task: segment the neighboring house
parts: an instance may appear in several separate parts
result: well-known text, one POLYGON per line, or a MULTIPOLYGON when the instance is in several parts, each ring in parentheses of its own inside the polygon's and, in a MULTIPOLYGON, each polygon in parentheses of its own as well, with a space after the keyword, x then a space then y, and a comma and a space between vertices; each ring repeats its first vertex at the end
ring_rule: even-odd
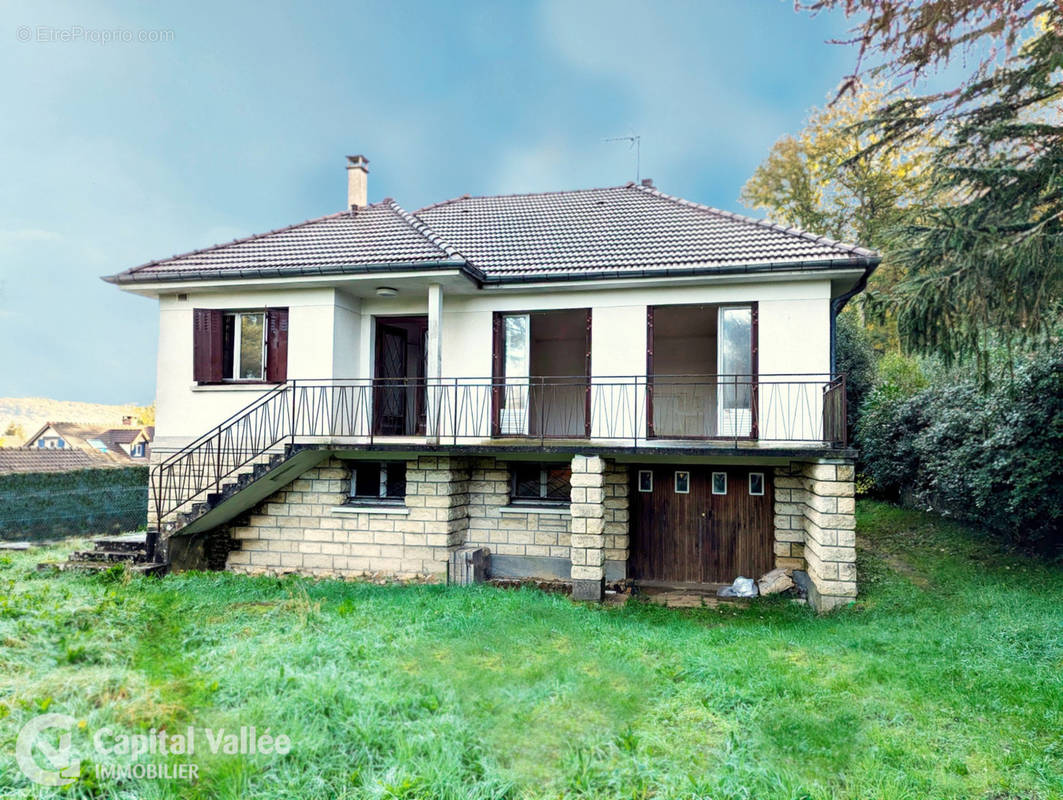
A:
POLYGON ((348 163, 348 210, 281 229, 147 264, 105 279, 159 302, 160 318, 151 520, 159 525, 159 553, 178 567, 205 563, 238 571, 445 577, 457 550, 487 547, 492 575, 570 580, 577 598, 599 598, 605 581, 713 585, 783 567, 808 570, 815 605, 827 609, 856 597, 853 454, 846 440, 844 379, 834 373, 834 318, 880 261, 873 251, 673 198, 646 181, 612 188, 448 200, 410 213, 391 200, 366 204, 367 160, 355 155, 348 163))
POLYGON ((135 426, 132 418, 123 418, 124 427, 117 428, 105 425, 64 422, 48 422, 26 440, 24 447, 41 450, 79 450, 119 464, 147 463, 150 458, 150 447, 155 428, 148 426, 135 426))

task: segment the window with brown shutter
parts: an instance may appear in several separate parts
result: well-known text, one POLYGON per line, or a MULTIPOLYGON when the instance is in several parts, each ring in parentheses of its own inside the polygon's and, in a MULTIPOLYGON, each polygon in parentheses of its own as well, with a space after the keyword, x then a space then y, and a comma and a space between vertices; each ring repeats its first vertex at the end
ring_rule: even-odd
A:
POLYGON ((266 361, 266 380, 270 382, 281 383, 287 380, 288 338, 288 308, 266 308, 267 330, 266 361))
POLYGON ((215 309, 194 309, 194 381, 205 384, 237 381, 246 383, 261 382, 285 382, 287 373, 288 308, 271 308, 260 310, 231 311, 215 309))
POLYGON ((223 311, 211 309, 194 309, 194 333, 193 337, 194 353, 194 380, 199 383, 218 383, 222 381, 223 371, 223 311))

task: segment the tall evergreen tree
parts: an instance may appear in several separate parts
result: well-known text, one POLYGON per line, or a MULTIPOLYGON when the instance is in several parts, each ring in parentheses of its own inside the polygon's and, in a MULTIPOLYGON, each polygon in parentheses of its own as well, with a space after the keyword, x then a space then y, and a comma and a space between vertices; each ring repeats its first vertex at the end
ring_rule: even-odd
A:
POLYGON ((934 195, 940 202, 908 212, 885 239, 886 256, 906 275, 896 290, 896 313, 901 340, 913 350, 942 353, 947 360, 976 356, 984 369, 992 347, 1033 347, 1054 340, 1063 296, 1063 124, 1059 108, 1063 95, 1063 3, 1022 0, 823 0, 803 6, 811 9, 840 8, 858 20, 852 41, 859 47, 856 71, 843 83, 843 92, 856 86, 861 76, 887 77, 903 88, 918 86, 928 73, 964 56, 970 66, 959 85, 930 94, 894 98, 882 104, 861 127, 877 132, 868 152, 936 130, 946 142, 933 153, 934 195))

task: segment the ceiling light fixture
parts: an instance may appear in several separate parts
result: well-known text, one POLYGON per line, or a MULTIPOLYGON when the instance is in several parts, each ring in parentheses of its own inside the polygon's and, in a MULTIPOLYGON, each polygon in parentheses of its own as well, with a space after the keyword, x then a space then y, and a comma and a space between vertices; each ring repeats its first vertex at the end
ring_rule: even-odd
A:
POLYGON ((394 288, 382 286, 376 288, 376 294, 381 297, 393 297, 398 294, 398 290, 394 288))

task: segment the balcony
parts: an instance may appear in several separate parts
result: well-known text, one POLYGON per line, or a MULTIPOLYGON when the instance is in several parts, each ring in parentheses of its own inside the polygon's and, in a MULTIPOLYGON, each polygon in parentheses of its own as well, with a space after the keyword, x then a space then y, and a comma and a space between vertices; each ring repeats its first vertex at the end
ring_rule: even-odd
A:
POLYGON ((653 376, 591 377, 562 376, 515 379, 468 378, 408 379, 294 380, 262 399, 258 416, 269 415, 279 435, 286 426, 289 442, 363 444, 399 442, 493 447, 567 442, 631 448, 662 447, 670 443, 732 445, 784 444, 838 448, 846 446, 844 377, 818 375, 653 376))
POLYGON ((451 449, 466 453, 546 450, 576 452, 709 453, 717 450, 786 457, 794 451, 833 450, 846 447, 845 378, 822 375, 720 375, 704 376, 654 375, 617 377, 578 376, 507 378, 292 380, 277 386, 152 469, 151 482, 155 520, 172 519, 177 512, 202 513, 273 471, 287 470, 287 461, 331 449, 451 449))

